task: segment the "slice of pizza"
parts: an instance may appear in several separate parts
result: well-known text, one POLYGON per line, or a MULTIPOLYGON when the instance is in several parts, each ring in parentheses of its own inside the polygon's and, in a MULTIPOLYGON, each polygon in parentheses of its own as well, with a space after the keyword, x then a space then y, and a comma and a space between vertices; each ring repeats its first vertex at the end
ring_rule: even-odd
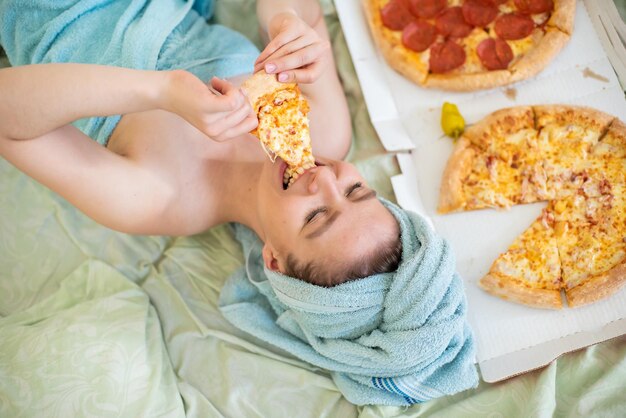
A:
POLYGON ((538 134, 536 129, 533 108, 520 106, 500 110, 493 113, 468 128, 461 137, 445 169, 442 181, 438 209, 439 213, 486 208, 508 208, 513 205, 547 200, 550 196, 546 183, 546 175, 539 159, 538 134))
POLYGON ((307 169, 316 165, 312 154, 308 120, 307 115, 309 108, 308 103, 295 83, 281 83, 277 81, 276 76, 262 71, 255 74, 242 85, 259 120, 258 127, 251 133, 259 138, 261 145, 272 161, 277 157, 281 158, 287 165, 284 182, 286 186, 291 184, 307 169))
POLYGON ((600 140, 605 136, 614 117, 591 108, 561 105, 533 106, 538 132, 538 153, 537 158, 545 172, 547 186, 551 198, 561 198, 576 193, 584 183, 591 177, 604 177, 604 173, 600 170, 593 170, 594 160, 593 150, 597 147, 600 140))
POLYGON ((479 281, 479 285, 488 292, 507 300, 538 308, 557 309, 562 308, 561 287, 562 289, 561 265, 554 228, 554 214, 546 207, 540 217, 525 231, 515 239, 511 246, 494 261, 488 274, 479 281))
POLYGON ((626 183, 626 124, 615 118, 606 132, 594 146, 591 151, 585 167, 590 176, 594 177, 602 175, 608 179, 611 183, 626 183))
POLYGON ((446 213, 463 210, 472 210, 486 208, 507 208, 521 202, 522 196, 523 173, 520 169, 512 166, 496 155, 483 151, 469 142, 466 137, 462 136, 457 143, 456 147, 446 166, 442 181, 438 209, 438 213, 446 213))
POLYGON ((610 184, 606 183, 598 196, 589 197, 579 194, 566 200, 550 202, 555 214, 556 224, 555 228, 558 249, 561 261, 564 287, 569 307, 582 306, 604 298, 618 291, 626 282, 626 186, 622 184, 610 184))

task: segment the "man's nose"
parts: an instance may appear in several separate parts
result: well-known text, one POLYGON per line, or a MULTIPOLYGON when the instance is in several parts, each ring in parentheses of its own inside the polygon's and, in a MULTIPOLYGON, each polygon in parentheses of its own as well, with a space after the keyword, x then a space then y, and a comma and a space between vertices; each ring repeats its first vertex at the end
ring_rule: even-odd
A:
POLYGON ((327 167, 322 166, 314 168, 310 174, 309 181, 307 189, 310 194, 314 194, 320 192, 333 193, 337 193, 337 180, 335 175, 333 171, 327 167))

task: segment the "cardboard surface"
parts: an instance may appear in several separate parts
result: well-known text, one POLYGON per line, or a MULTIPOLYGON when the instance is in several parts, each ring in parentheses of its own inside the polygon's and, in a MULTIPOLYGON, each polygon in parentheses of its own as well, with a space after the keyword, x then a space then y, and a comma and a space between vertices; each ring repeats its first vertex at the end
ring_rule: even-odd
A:
POLYGON ((408 150, 412 152, 397 154, 402 174, 393 178, 392 183, 399 203, 405 208, 425 215, 438 232, 451 242, 456 254, 458 270, 464 278, 469 307, 469 318, 476 335, 478 346, 477 358, 485 381, 496 381, 543 366, 561 354, 626 333, 626 289, 609 298, 586 307, 556 311, 539 310, 507 302, 487 294, 477 286, 477 282, 487 271, 497 255, 506 250, 515 237, 527 228, 540 213, 545 203, 517 206, 508 211, 483 210, 442 216, 435 213, 441 176, 453 146, 452 140, 444 138, 439 124, 440 110, 444 101, 456 103, 468 123, 473 123, 495 110, 505 107, 528 104, 567 103, 591 106, 612 114, 626 121, 626 102, 616 74, 595 31, 583 2, 578 0, 574 33, 570 42, 544 71, 534 78, 496 89, 467 93, 455 93, 420 88, 392 70, 376 50, 359 0, 340 0, 336 5, 373 124, 388 151, 408 150))

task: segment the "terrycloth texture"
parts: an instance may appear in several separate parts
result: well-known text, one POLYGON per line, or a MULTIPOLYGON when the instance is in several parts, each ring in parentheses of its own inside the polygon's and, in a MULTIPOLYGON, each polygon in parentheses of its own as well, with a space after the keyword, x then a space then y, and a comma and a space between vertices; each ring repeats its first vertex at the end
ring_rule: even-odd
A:
MULTIPOLYGON (((180 0, 54 0, 0 0, 0 42, 13 66, 38 63, 61 62, 91 63, 149 70, 187 69, 206 81, 213 75, 225 77, 251 72, 258 50, 244 37, 238 33, 219 25, 207 25, 206 20, 213 12, 213 0, 184 1, 180 0)), ((121 116, 87 118, 73 123, 85 133, 105 146, 121 116)))
POLYGON ((328 288, 321 287, 265 269, 261 254, 262 243, 252 231, 240 225, 236 226, 236 234, 244 249, 245 267, 234 274, 225 285, 220 296, 220 308, 225 317, 237 327, 314 365, 330 371, 335 382, 346 398, 356 404, 407 405, 458 392, 476 386, 478 379, 474 363, 474 341, 466 319, 466 303, 461 279, 455 272, 454 257, 447 243, 433 232, 422 217, 403 210, 389 202, 381 200, 396 218, 401 227, 402 259, 397 272, 376 275, 328 288))

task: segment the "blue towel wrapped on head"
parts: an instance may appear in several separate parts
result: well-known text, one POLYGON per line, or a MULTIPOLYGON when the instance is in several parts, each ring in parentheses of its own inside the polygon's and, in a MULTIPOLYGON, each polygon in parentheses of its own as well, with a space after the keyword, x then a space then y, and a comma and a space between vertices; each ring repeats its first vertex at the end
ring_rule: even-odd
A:
MULTIPOLYGON (((41 63, 64 62, 99 64, 149 70, 186 69, 206 82, 213 76, 224 78, 253 72, 253 64, 258 54, 257 48, 241 34, 220 25, 209 25, 205 22, 213 12, 213 0, 115 0, 0 0, 0 42, 12 66, 41 63)), ((105 146, 121 116, 87 118, 73 123, 85 133, 105 146)))
POLYGON ((329 287, 321 287, 266 269, 262 257, 262 243, 252 231, 240 225, 236 225, 236 235, 243 245, 246 266, 229 278, 222 290, 219 303, 223 315, 235 326, 305 361, 329 371, 338 387, 348 400, 356 404, 408 405, 455 393, 476 386, 478 381, 474 360, 474 341, 466 319, 466 302, 461 279, 455 271, 455 261, 449 245, 432 230, 421 216, 405 211, 388 201, 381 199, 400 224, 402 249, 401 262, 396 272, 379 274, 329 287))

